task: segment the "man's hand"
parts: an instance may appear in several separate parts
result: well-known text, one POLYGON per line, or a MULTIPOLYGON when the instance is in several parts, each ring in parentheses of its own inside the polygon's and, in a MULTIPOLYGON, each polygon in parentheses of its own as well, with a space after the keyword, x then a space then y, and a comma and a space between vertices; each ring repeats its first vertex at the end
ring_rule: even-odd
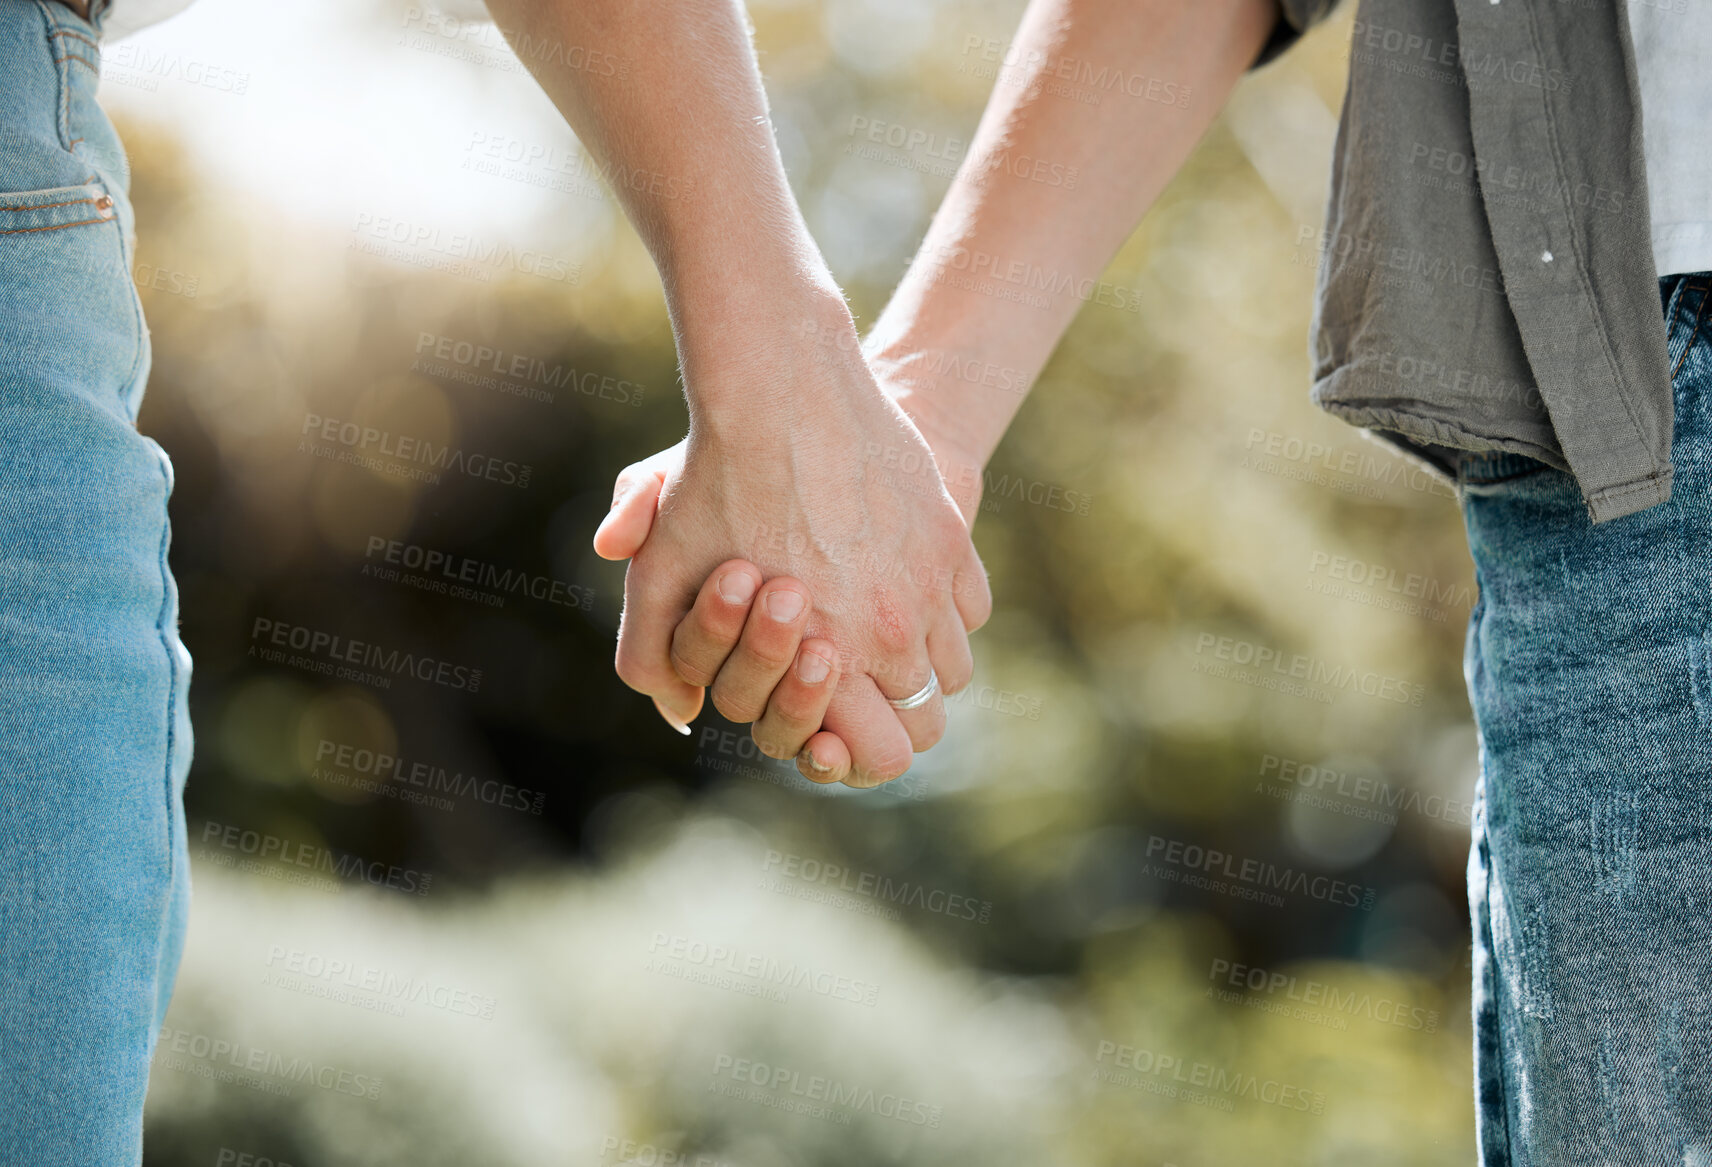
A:
MULTIPOLYGON (((908 697, 937 675, 944 692, 962 687, 973 671, 966 635, 990 615, 990 595, 964 523, 920 434, 902 411, 882 394, 860 360, 793 359, 788 343, 753 349, 772 367, 750 379, 757 407, 694 418, 688 440, 621 475, 613 513, 595 537, 597 552, 617 558, 633 550, 617 661, 620 677, 685 722, 700 708, 700 685, 712 683, 719 704, 721 670, 711 657, 688 659, 678 627, 710 573, 735 551, 744 554, 767 576, 789 575, 805 586, 815 603, 806 633, 838 645, 844 676, 826 714, 825 727, 849 746, 855 785, 872 785, 905 772, 912 752, 930 747, 944 732, 944 705, 937 696, 919 709, 895 711, 884 700, 908 697), (812 394, 797 388, 818 381, 812 394)), ((749 720, 761 710, 741 707, 727 714, 749 720)))
MULTIPOLYGON (((702 690, 711 687, 715 706, 729 721, 756 723, 753 733, 760 750, 771 757, 796 757, 799 773, 816 782, 842 782, 848 775, 851 753, 842 738, 808 719, 801 676, 787 669, 797 645, 781 635, 764 648, 753 643, 756 631, 767 627, 753 598, 756 588, 807 588, 789 576, 765 581, 760 568, 743 560, 733 560, 715 569, 707 578, 695 604, 673 632, 672 661, 681 684, 672 707, 655 703, 670 723, 683 726, 673 707, 693 717, 700 707, 702 690), (779 711, 780 706, 798 706, 796 719, 779 711)), ((931 446, 935 465, 969 527, 978 514, 984 467, 932 431, 936 385, 926 363, 905 358, 875 365, 881 389, 904 409, 931 446)), ((652 529, 663 481, 682 467, 685 442, 626 468, 618 477, 611 511, 594 536, 596 552, 609 559, 628 559, 642 548, 652 529)), ((819 651, 828 642, 806 641, 801 652, 819 651)), ((963 687, 954 680, 941 685, 947 695, 963 687)))

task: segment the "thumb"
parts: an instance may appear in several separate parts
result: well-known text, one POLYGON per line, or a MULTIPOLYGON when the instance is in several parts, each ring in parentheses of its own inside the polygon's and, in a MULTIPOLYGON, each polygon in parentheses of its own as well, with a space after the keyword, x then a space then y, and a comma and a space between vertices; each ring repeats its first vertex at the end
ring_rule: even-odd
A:
POLYGON ((623 560, 631 558, 641 549, 651 530, 664 480, 665 468, 654 464, 655 458, 625 468, 616 482, 612 507, 595 532, 592 545, 597 554, 608 560, 623 560))

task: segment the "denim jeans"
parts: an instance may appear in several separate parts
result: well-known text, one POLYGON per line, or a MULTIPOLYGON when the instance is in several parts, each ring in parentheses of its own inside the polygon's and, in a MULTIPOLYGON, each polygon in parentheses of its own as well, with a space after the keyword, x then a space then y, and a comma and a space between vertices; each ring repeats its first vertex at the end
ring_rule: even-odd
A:
POLYGON ((182 950, 189 890, 182 794, 192 747, 186 700, 191 662, 177 635, 177 591, 167 566, 170 463, 161 448, 135 428, 151 353, 135 287, 127 168, 117 135, 96 102, 98 30, 62 5, 34 0, 0 0, 0 1166, 132 1167, 140 1161, 142 1105, 153 1048, 182 950))
POLYGON ((1474 947, 1475 1060, 1481 1158, 1484 1167, 1556 1167, 1563 1164, 1712 1166, 1712 303, 1712 273, 1661 279, 1674 394, 1673 498, 1664 504, 1594 528, 1570 476, 1517 454, 1465 455, 1459 468, 1459 491, 1480 590, 1466 639, 1465 673, 1482 745, 1469 871, 1474 947))

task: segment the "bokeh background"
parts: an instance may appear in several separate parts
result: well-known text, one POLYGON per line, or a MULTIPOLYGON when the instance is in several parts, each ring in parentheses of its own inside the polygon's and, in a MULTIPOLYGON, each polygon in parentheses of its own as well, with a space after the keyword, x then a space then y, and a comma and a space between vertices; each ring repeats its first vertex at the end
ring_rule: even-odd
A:
MULTIPOLYGON (((156 362, 140 424, 175 460, 173 559, 192 656, 196 756, 187 797, 196 886, 189 947, 150 1085, 147 1164, 498 1165, 1431 1165, 1473 1161, 1464 859, 1477 753, 1459 663, 1473 580, 1450 492, 1308 403, 1306 337, 1334 114, 1342 100, 1349 9, 1251 77, 1105 277, 1123 303, 1086 305, 995 459, 975 537, 992 577, 996 614, 976 638, 977 686, 952 706, 948 738, 899 783, 870 793, 812 787, 708 711, 688 739, 671 733, 610 668, 624 572, 588 549, 619 468, 680 438, 687 422, 656 274, 578 144, 491 27, 446 23, 415 4, 202 0, 183 16, 108 48, 102 93, 132 152, 140 285, 156 362), (275 627, 443 660, 461 683, 331 675, 329 652, 274 650, 275 627), (496 461, 498 474, 413 475, 409 453, 345 460, 344 423, 496 461), (1294 688, 1254 662, 1299 655, 1321 683, 1294 688)), ((983 45, 1009 41, 1019 0, 758 0, 750 6, 780 142, 798 198, 861 322, 871 322, 922 235, 995 81, 983 45)))

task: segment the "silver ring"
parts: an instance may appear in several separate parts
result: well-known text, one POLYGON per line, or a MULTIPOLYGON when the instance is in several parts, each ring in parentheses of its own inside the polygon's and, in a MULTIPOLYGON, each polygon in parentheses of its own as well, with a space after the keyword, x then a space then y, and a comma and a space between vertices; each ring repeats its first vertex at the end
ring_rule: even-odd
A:
POLYGON ((909 710, 921 707, 930 701, 939 690, 939 682, 936 674, 930 666, 930 675, 926 684, 917 692, 908 697, 901 699, 887 699, 889 704, 894 708, 900 710, 909 710))

